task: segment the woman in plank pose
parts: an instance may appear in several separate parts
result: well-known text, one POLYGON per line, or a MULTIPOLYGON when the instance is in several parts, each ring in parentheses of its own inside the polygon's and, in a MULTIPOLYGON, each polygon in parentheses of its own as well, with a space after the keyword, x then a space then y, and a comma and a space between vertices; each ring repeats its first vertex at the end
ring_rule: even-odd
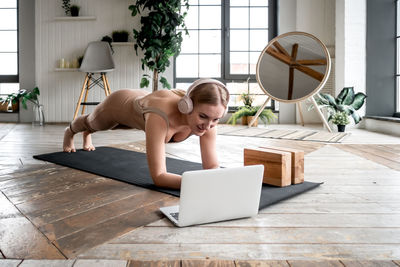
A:
POLYGON ((165 160, 165 143, 183 141, 193 134, 199 136, 202 162, 204 170, 219 167, 216 151, 216 126, 221 118, 226 114, 229 100, 229 92, 223 83, 213 79, 198 79, 190 86, 186 93, 181 90, 162 90, 151 93, 144 90, 121 89, 113 93, 97 106, 91 114, 81 116, 72 121, 65 130, 63 144, 63 151, 68 152, 75 152, 73 138, 76 133, 83 132, 83 149, 89 151, 95 150, 91 140, 91 133, 98 131, 112 129, 121 125, 125 127, 144 130, 146 135, 146 147, 147 159, 151 176, 155 185, 163 187, 180 188, 181 176, 167 172, 165 160))

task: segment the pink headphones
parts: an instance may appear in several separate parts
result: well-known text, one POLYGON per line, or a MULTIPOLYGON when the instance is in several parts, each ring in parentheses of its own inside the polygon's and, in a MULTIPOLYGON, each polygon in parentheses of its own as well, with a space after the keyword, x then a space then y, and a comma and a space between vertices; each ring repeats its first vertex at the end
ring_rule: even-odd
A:
MULTIPOLYGON (((192 112, 193 110, 193 102, 190 97, 191 92, 198 86, 202 84, 209 83, 215 84, 220 86, 225 89, 229 99, 229 92, 225 85, 221 82, 217 80, 213 79, 199 79, 195 81, 194 81, 190 87, 188 89, 185 95, 179 100, 178 104, 178 108, 180 112, 184 114, 188 114, 192 112)), ((227 114, 228 108, 226 108, 224 114, 225 115, 227 114)))

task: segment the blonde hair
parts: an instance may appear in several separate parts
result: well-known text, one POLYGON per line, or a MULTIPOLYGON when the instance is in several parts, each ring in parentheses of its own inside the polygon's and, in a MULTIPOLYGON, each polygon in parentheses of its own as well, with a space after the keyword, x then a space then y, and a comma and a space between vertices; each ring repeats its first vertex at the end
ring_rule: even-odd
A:
POLYGON ((229 94, 225 89, 218 85, 214 83, 204 83, 206 84, 201 84, 192 90, 189 97, 193 100, 193 105, 200 104, 207 104, 216 105, 221 104, 226 108, 227 108, 229 100, 229 94))

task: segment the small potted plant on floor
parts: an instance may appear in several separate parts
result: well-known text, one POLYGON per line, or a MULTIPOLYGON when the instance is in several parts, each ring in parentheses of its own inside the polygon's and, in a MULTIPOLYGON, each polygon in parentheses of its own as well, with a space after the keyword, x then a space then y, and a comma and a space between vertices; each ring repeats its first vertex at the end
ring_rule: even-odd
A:
POLYGON ((344 132, 345 130, 345 126, 350 123, 350 121, 346 112, 337 112, 333 114, 331 120, 336 126, 337 124, 338 132, 344 132))
MULTIPOLYGON (((237 120, 241 118, 247 118, 246 119, 246 124, 249 124, 258 111, 260 107, 259 106, 255 107, 242 106, 244 107, 239 107, 239 109, 229 118, 228 123, 235 125, 237 120)), ((270 109, 265 109, 260 113, 259 117, 264 123, 265 124, 273 122, 277 117, 270 109)), ((252 125, 257 127, 258 123, 258 122, 257 121, 252 125)), ((243 119, 242 120, 243 123, 243 119)))
POLYGON ((242 119, 242 125, 247 125, 249 120, 248 117, 251 116, 252 118, 252 114, 251 109, 254 98, 247 92, 248 93, 243 93, 240 95, 240 99, 243 103, 246 108, 241 112, 244 113, 249 114, 251 115, 245 115, 243 114, 242 119))
MULTIPOLYGON (((259 106, 255 107, 252 106, 252 105, 254 98, 248 93, 242 93, 240 96, 240 100, 243 102, 244 106, 239 107, 237 111, 229 118, 228 123, 235 125, 238 119, 242 119, 242 123, 243 125, 247 125, 251 122, 258 111, 260 107, 259 106)), ((265 109, 260 113, 259 118, 266 124, 274 121, 277 117, 270 109, 265 109)), ((258 121, 254 121, 256 122, 251 126, 258 126, 258 121)))
POLYGON ((336 98, 329 94, 321 93, 317 94, 316 101, 319 106, 327 111, 328 115, 328 121, 331 121, 333 115, 339 112, 345 112, 349 116, 353 118, 355 124, 357 124, 362 120, 361 116, 356 112, 361 108, 365 102, 367 96, 363 92, 355 93, 353 87, 344 87, 336 98))

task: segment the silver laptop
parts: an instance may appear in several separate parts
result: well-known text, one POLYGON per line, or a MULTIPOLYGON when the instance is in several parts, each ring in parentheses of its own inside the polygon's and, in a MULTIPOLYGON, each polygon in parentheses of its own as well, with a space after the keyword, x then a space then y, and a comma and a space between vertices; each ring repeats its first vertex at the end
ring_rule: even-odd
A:
POLYGON ((193 225, 254 216, 258 214, 264 167, 263 165, 254 165, 250 166, 193 171, 184 172, 182 176, 180 199, 180 205, 176 206, 163 207, 159 209, 176 225, 180 227, 193 225))

